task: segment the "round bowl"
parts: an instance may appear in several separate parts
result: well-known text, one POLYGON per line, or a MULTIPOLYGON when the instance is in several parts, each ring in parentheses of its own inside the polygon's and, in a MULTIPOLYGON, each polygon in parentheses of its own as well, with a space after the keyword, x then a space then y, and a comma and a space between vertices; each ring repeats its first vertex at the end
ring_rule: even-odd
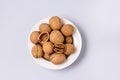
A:
POLYGON ((74 26, 73 41, 73 43, 76 49, 74 53, 70 55, 64 63, 57 65, 54 64, 49 61, 46 60, 42 58, 37 58, 37 59, 32 56, 31 50, 34 45, 30 40, 30 34, 34 31, 39 31, 39 25, 42 23, 49 23, 49 19, 52 17, 48 17, 50 18, 46 18, 41 20, 36 24, 35 24, 30 32, 28 39, 28 46, 30 54, 33 60, 39 64, 41 66, 48 69, 57 70, 65 68, 69 66, 74 62, 75 62, 75 60, 79 57, 82 45, 82 41, 80 32, 79 31, 75 25, 70 21, 64 18, 61 18, 61 20, 62 20, 64 24, 70 24, 74 26))

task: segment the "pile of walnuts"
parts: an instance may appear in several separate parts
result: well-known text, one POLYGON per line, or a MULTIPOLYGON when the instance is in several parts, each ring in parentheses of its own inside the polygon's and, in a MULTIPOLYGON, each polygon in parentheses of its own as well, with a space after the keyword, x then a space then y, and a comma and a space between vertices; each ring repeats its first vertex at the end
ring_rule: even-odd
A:
POLYGON ((63 24, 62 20, 57 16, 54 16, 49 19, 49 24, 45 23, 40 24, 39 29, 39 31, 33 31, 30 36, 30 38, 31 42, 35 44, 32 48, 32 56, 35 58, 43 58, 47 60, 52 62, 54 64, 60 64, 66 61, 67 57, 72 54, 74 53, 75 49, 74 45, 73 44, 73 40, 72 35, 74 31, 74 27, 70 24, 63 24))

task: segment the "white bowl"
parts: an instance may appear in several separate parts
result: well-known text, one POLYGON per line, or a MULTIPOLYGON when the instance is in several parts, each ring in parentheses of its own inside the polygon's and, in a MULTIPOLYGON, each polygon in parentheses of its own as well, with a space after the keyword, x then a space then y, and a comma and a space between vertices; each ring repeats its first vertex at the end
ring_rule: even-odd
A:
POLYGON ((74 61, 75 63, 75 61, 78 57, 80 54, 81 49, 82 45, 82 41, 81 36, 77 28, 73 23, 68 20, 64 18, 61 18, 61 20, 62 20, 64 24, 69 24, 73 25, 75 30, 74 29, 73 38, 73 43, 76 49, 74 53, 70 55, 67 59, 67 61, 66 61, 62 64, 57 65, 53 64, 50 62, 42 58, 37 58, 39 59, 34 58, 32 55, 31 50, 34 45, 30 40, 30 36, 31 32, 36 31, 40 30, 39 29, 39 25, 42 23, 49 23, 49 19, 51 18, 46 18, 42 20, 41 20, 34 26, 33 27, 33 28, 30 32, 28 39, 28 47, 29 49, 31 57, 32 56, 33 60, 34 60, 41 66, 45 68, 50 69, 56 70, 65 68, 72 64, 74 61))

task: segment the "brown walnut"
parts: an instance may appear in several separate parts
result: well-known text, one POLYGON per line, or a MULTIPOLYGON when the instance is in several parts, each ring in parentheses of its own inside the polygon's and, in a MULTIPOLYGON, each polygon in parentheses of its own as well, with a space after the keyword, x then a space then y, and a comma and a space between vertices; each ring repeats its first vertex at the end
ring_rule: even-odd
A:
POLYGON ((39 28, 40 32, 49 32, 50 34, 51 30, 50 25, 46 23, 41 23, 43 24, 40 24, 39 28))
POLYGON ((70 24, 66 24, 61 28, 61 32, 62 32, 64 36, 68 36, 72 35, 74 31, 74 27, 70 24))
POLYGON ((54 43, 63 43, 64 42, 64 38, 61 32, 57 30, 55 30, 51 32, 50 35, 50 41, 54 43))
POLYGON ((32 56, 35 58, 39 58, 43 56, 43 52, 41 46, 40 45, 36 45, 32 47, 32 56))
POLYGON ((53 44, 51 42, 47 42, 43 44, 43 50, 45 54, 51 54, 53 51, 53 44))
POLYGON ((52 63, 58 65, 56 64, 61 64, 65 62, 66 60, 66 56, 63 54, 59 53, 55 53, 50 56, 50 60, 52 63))
POLYGON ((38 39, 39 37, 39 43, 43 44, 44 43, 48 41, 49 37, 49 33, 47 32, 43 32, 39 35, 38 39))
POLYGON ((39 38, 38 40, 39 35, 39 31, 33 31, 30 36, 30 38, 31 42, 35 44, 38 43, 39 38))
POLYGON ((50 26, 53 30, 57 30, 61 28, 62 27, 62 23, 61 19, 57 16, 54 16, 50 18, 49 22, 50 26))
POLYGON ((69 55, 74 53, 75 49, 74 45, 72 44, 65 44, 65 50, 64 54, 69 55))

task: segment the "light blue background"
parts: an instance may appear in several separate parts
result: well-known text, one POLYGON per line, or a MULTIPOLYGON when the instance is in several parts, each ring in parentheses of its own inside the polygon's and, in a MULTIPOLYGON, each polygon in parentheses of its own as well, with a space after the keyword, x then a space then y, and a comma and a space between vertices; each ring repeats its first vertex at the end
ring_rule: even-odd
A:
POLYGON ((120 80, 120 0, 0 0, 0 80, 120 80), (46 18, 55 15, 63 17, 68 19, 72 21, 76 24, 82 35, 83 41, 83 46, 80 57, 77 60, 74 64, 67 68, 62 70, 56 71, 45 69, 41 67, 34 61, 32 59, 29 53, 27 45, 28 35, 31 29, 36 22, 44 18, 46 18))

